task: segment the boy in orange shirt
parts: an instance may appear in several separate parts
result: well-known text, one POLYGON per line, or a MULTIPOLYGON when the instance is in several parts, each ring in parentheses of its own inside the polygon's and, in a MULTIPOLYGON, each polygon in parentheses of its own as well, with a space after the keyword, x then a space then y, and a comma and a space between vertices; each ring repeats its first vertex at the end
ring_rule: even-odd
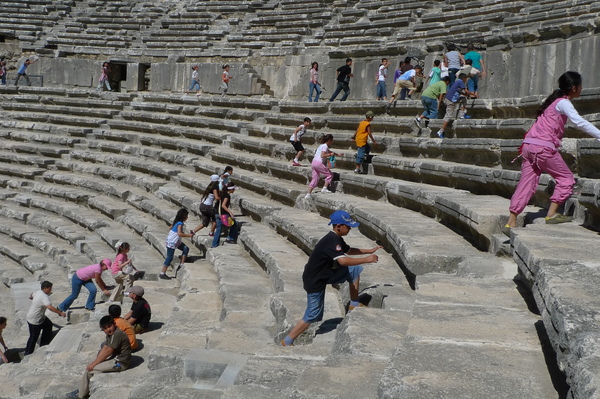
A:
POLYGON ((374 145, 376 145, 376 142, 373 137, 370 124, 374 117, 374 113, 371 111, 366 112, 366 119, 359 124, 357 130, 352 138, 352 140, 356 142, 358 149, 356 157, 356 167, 353 173, 361 174, 365 174, 362 169, 362 164, 364 160, 365 156, 369 155, 371 148, 368 142, 369 137, 374 145))
POLYGON ((121 314, 122 310, 119 305, 110 305, 108 311, 109 315, 113 317, 116 326, 126 334, 130 342, 131 350, 134 351, 138 348, 138 345, 134 329, 128 322, 121 318, 121 314))

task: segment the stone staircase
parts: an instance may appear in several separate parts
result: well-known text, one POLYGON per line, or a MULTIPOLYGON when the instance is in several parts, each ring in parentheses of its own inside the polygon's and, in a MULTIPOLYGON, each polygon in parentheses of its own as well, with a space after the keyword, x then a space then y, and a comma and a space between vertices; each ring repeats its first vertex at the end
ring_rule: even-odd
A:
MULTIPOLYGON (((140 337, 144 344, 138 366, 121 375, 94 377, 93 398, 114 389, 128 397, 148 397, 176 392, 193 397, 268 397, 267 390, 276 389, 284 396, 440 397, 442 391, 463 398, 466 378, 470 397, 564 397, 569 388, 547 361, 558 355, 558 366, 566 375, 573 396, 594 388, 593 370, 585 366, 592 346, 576 332, 593 313, 592 300, 577 303, 578 286, 555 288, 566 275, 555 259, 580 279, 587 279, 592 295, 594 233, 575 224, 552 227, 531 223, 547 200, 550 181, 544 179, 527 216, 521 221, 526 227, 513 230, 510 241, 499 233, 518 173, 505 161, 513 150, 490 161, 489 143, 513 142, 527 129, 532 101, 474 102, 473 115, 515 115, 519 118, 471 120, 457 126, 453 138, 439 141, 410 125, 418 102, 405 101, 392 117, 377 115, 373 127, 378 143, 365 176, 345 172, 353 162, 351 132, 364 110, 379 110, 376 102, 354 102, 340 105, 308 104, 262 98, 250 99, 207 97, 198 100, 167 94, 122 94, 27 88, 2 92, 3 142, 0 152, 2 196, 1 217, 11 221, 1 231, 10 241, 11 249, 1 253, 24 282, 35 282, 48 270, 56 285, 56 302, 68 293, 67 273, 109 253, 117 239, 131 240, 134 257, 149 272, 144 284, 154 312, 155 328, 140 337), (281 348, 277 344, 305 310, 300 274, 313 245, 328 230, 326 217, 336 209, 348 209, 362 225, 347 240, 357 247, 384 245, 380 263, 368 266, 361 281, 361 296, 371 307, 344 314, 349 295, 342 286, 327 292, 326 320, 302 337, 295 348, 281 348), (192 211, 188 226, 197 225, 199 197, 211 174, 222 171, 225 164, 234 165, 234 182, 243 188, 234 195, 235 208, 245 216, 238 246, 209 249, 210 237, 199 236, 192 251, 193 258, 171 283, 154 280, 164 255, 164 234, 178 206, 192 211), (305 114, 313 116, 318 132, 309 132, 305 144, 312 149, 320 133, 334 133, 334 148, 347 153, 340 157, 336 193, 304 199, 309 168, 289 166, 287 138, 305 114), (574 254, 571 242, 555 243, 569 233, 575 242, 589 242, 589 255, 574 254), (42 268, 24 260, 44 251, 57 255, 42 268), (521 273, 508 258, 493 255, 513 252, 521 273), (528 298, 525 287, 532 287, 535 303, 528 298), (217 375, 200 371, 223 369, 217 375)), ((19 364, 0 368, 0 379, 12 380, 19 372, 31 377, 25 382, 13 382, 7 392, 30 397, 62 395, 76 386, 79 372, 93 356, 102 337, 96 326, 107 307, 100 304, 89 320, 64 327, 52 348, 42 348, 19 364), (46 361, 72 372, 69 380, 58 388, 58 374, 35 386, 46 361), (77 367, 67 362, 66 349, 72 350, 77 367), (62 342, 81 342, 76 348, 64 349, 62 342)), ((579 221, 593 228, 596 224, 595 177, 579 177, 580 192, 569 205, 579 221)), ((567 150, 579 172, 593 169, 577 150, 589 140, 575 137, 567 150)), ((586 110, 596 99, 593 89, 575 107, 586 110)), ((9 337, 22 340, 24 327, 9 337)))

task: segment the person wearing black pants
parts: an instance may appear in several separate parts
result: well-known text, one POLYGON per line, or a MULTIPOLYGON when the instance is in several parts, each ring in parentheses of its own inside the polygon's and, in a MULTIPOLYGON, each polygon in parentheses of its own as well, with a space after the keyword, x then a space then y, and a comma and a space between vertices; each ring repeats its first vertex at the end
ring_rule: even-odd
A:
POLYGON ((51 305, 49 296, 52 292, 52 283, 48 281, 41 282, 41 289, 30 295, 32 303, 26 317, 30 335, 26 345, 25 356, 33 353, 38 339, 41 333, 40 347, 50 343, 52 339, 52 328, 53 324, 50 319, 45 316, 45 312, 47 309, 58 314, 63 318, 67 314, 63 312, 51 305))

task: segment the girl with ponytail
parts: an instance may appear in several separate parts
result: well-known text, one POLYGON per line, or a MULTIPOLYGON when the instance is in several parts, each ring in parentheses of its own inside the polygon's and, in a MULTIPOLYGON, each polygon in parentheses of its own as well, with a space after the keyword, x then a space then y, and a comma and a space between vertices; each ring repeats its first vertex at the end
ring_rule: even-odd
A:
POLYGON ((546 224, 554 224, 570 222, 573 218, 558 213, 559 206, 565 202, 572 193, 575 181, 573 175, 560 155, 559 150, 564 133, 565 124, 569 118, 577 128, 600 140, 600 131, 580 116, 573 106, 571 101, 581 95, 582 85, 582 79, 580 73, 569 71, 561 75, 558 81, 559 87, 544 102, 538 111, 536 120, 524 138, 521 152, 522 158, 521 176, 519 182, 510 202, 510 215, 508 221, 503 230, 508 235, 511 227, 516 227, 517 217, 524 209, 533 195, 536 191, 541 173, 548 173, 556 182, 556 186, 550 199, 551 203, 546 218, 546 224))

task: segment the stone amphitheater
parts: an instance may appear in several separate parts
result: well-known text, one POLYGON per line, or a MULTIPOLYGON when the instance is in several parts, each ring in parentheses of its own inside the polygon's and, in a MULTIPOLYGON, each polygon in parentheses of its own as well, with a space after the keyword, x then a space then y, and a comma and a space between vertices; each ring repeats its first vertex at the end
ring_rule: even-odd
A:
MULTIPOLYGON (((295 0, 10 0, 2 3, 0 54, 9 62, 9 85, 0 87, 0 258, 0 315, 9 318, 4 338, 18 360, 28 338, 28 296, 44 279, 54 282, 53 304, 59 304, 70 292, 69 276, 77 269, 113 255, 116 241, 129 241, 135 265, 147 272, 142 284, 154 312, 150 331, 139 336, 141 346, 127 372, 93 376, 91 398, 449 398, 600 398, 600 251, 597 246, 600 227, 600 143, 568 125, 561 152, 578 181, 563 211, 576 217, 574 223, 552 226, 543 223, 554 181, 543 175, 537 194, 509 238, 500 232, 508 217, 508 203, 519 178, 520 162, 511 163, 541 101, 552 91, 558 76, 568 69, 582 72, 585 90, 574 105, 586 119, 600 126, 600 76, 596 69, 600 36, 600 3, 589 0, 496 1, 295 0), (468 102, 471 119, 457 122, 442 141, 434 135, 442 121, 432 121, 429 129, 417 129, 411 120, 422 108, 419 100, 398 101, 388 116, 375 97, 374 79, 381 56, 391 60, 393 68, 408 55, 429 67, 451 41, 462 50, 471 41, 483 55, 488 71, 477 100, 468 102), (292 348, 277 344, 303 314, 306 299, 300 276, 313 246, 328 231, 327 218, 336 209, 348 210, 361 224, 346 240, 354 247, 384 246, 378 263, 367 266, 361 282, 361 299, 368 307, 345 312, 349 296, 346 286, 328 288, 324 321, 310 329, 292 348), (199 199, 211 175, 234 166, 234 208, 243 224, 238 244, 213 248, 205 229, 190 244, 192 257, 173 281, 156 278, 165 255, 164 239, 178 208, 190 209, 189 229, 199 224, 199 199), (333 133, 335 150, 346 153, 337 163, 335 193, 304 198, 311 167, 292 167, 289 136, 306 115, 315 123, 304 140, 311 155, 321 134, 333 133), (345 102, 306 102, 310 61, 319 61, 325 99, 333 92, 336 70, 348 56, 354 59, 350 98, 345 102), (373 128, 377 142, 364 175, 352 174, 355 148, 351 136, 366 111, 376 112, 373 128), (26 58, 39 58, 28 70, 34 85, 15 87, 16 67, 26 58), (230 63, 233 78, 228 96, 218 96, 219 74, 223 63, 230 63), (185 95, 193 63, 199 65, 203 95, 185 95), (103 61, 110 61, 112 93, 95 90, 103 61)), ((93 359, 104 336, 97 324, 109 304, 100 302, 93 313, 83 310, 85 290, 66 320, 49 313, 58 331, 53 341, 18 362, 0 365, 0 398, 64 398, 77 388, 84 368, 93 359)))

